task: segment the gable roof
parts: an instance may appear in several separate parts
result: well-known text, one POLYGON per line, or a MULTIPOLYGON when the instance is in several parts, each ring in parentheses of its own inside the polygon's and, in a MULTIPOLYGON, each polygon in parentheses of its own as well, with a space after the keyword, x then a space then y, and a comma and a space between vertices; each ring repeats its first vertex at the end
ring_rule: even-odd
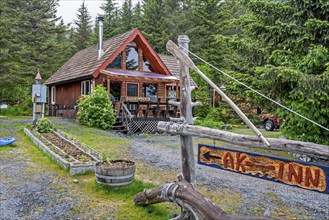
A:
POLYGON ((157 72, 163 73, 166 75, 172 75, 166 66, 154 50, 149 44, 139 29, 135 29, 112 38, 103 42, 103 47, 104 53, 102 57, 98 60, 98 45, 93 46, 82 50, 78 52, 74 55, 56 72, 44 83, 47 85, 51 85, 69 82, 79 80, 79 79, 97 77, 100 73, 100 69, 105 69, 108 64, 113 61, 118 54, 132 41, 135 40, 137 44, 142 46, 142 50, 150 54, 147 58, 151 63, 156 63, 156 67, 157 72))

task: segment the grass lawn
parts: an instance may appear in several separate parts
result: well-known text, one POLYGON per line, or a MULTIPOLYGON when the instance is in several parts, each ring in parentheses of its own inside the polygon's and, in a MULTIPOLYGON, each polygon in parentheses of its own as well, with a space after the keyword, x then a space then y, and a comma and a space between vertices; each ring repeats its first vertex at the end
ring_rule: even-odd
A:
MULTIPOLYGON (((94 174, 89 174, 74 176, 70 176, 69 173, 63 170, 46 155, 37 148, 23 133, 23 128, 32 121, 30 117, 9 117, 5 119, 0 119, 0 137, 14 137, 18 139, 13 145, 0 148, 0 152, 5 153, 10 151, 15 148, 31 158, 33 162, 38 164, 42 168, 61 176, 63 182, 73 188, 73 195, 78 197, 87 202, 82 202, 72 210, 72 216, 80 216, 92 209, 97 210, 98 216, 92 216, 98 219, 104 219, 112 213, 117 219, 169 219, 173 213, 180 213, 180 209, 169 203, 162 203, 145 207, 135 206, 133 202, 133 198, 135 194, 142 191, 146 188, 154 188, 156 185, 174 181, 177 175, 176 171, 164 170, 159 171, 142 161, 137 161, 137 166, 136 175, 134 183, 128 186, 116 189, 101 185, 96 183, 94 174), (79 180, 78 184, 73 183, 74 178, 79 180)), ((106 153, 110 155, 115 159, 130 159, 129 148, 133 142, 128 139, 115 135, 109 135, 109 132, 83 126, 73 122, 50 117, 56 127, 72 135, 101 153, 106 153)), ((209 192, 207 188, 198 185, 198 190, 219 205, 226 211, 231 214, 235 214, 233 210, 239 205, 240 192, 224 191, 209 192)), ((199 138, 195 138, 195 143, 214 144, 214 140, 199 138)), ((254 134, 250 129, 234 129, 233 132, 244 134, 254 134)), ((262 132, 265 137, 280 137, 280 132, 262 132)), ((215 145, 220 146, 235 147, 216 140, 215 145)), ((288 156, 287 153, 277 152, 273 155, 288 156)), ((253 149, 254 152, 267 153, 266 150, 253 149)), ((33 171, 38 173, 38 170, 33 171)))
MULTIPOLYGON (((14 137, 18 140, 14 144, 0 148, 0 153, 5 154, 13 150, 17 150, 30 157, 33 162, 39 165, 28 169, 36 169, 37 166, 39 170, 31 170, 31 172, 39 172, 44 169, 61 177, 61 183, 75 189, 69 193, 82 199, 80 204, 72 210, 72 216, 78 217, 79 216, 84 217, 83 213, 88 213, 88 210, 97 209, 97 216, 93 215, 93 219, 104 219, 111 214, 119 219, 169 219, 174 212, 179 213, 178 208, 168 203, 157 204, 144 207, 134 205, 133 198, 136 193, 141 192, 146 188, 150 189, 155 187, 154 182, 161 182, 165 180, 173 180, 176 174, 169 172, 159 175, 159 171, 157 171, 143 163, 138 162, 135 181, 131 185, 117 189, 97 184, 93 173, 82 175, 70 176, 68 172, 63 170, 46 155, 35 146, 29 138, 24 135, 23 128, 32 121, 30 117, 9 117, 5 119, 0 119, 0 137, 14 137), (74 179, 78 179, 78 184, 74 184, 74 179)), ((129 146, 131 143, 128 139, 120 137, 116 135, 108 135, 108 133, 101 130, 82 126, 78 124, 56 118, 50 118, 56 127, 72 135, 101 153, 107 153, 114 158, 120 158, 129 159, 129 146)))

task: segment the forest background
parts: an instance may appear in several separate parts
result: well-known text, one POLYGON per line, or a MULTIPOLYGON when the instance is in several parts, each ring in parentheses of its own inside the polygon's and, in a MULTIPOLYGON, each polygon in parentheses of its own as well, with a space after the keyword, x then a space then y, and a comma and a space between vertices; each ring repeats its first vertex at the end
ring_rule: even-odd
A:
MULTIPOLYGON (((251 87, 327 128, 329 127, 329 5, 327 0, 224 0, 144 0, 134 6, 130 0, 125 0, 120 8, 113 0, 106 0, 100 8, 104 17, 104 40, 134 28, 139 27, 153 48, 159 53, 167 53, 164 46, 168 40, 176 41, 178 35, 187 34, 190 39, 190 51, 244 83, 251 87)), ((18 106, 21 111, 14 110, 17 114, 31 106, 31 86, 38 70, 44 80, 55 72, 76 52, 97 43, 98 29, 95 18, 91 18, 84 2, 76 13, 75 25, 65 25, 61 18, 56 16, 58 0, 1 0, 0 5, 0 102, 18 106)), ((280 129, 287 138, 329 145, 329 132, 279 107, 259 96, 200 61, 192 57, 200 69, 218 85, 225 85, 225 92, 243 109, 258 109, 258 112, 276 113, 278 117, 286 119, 280 129)), ((190 73, 200 88, 194 93, 194 97, 203 101, 204 106, 195 110, 199 123, 215 128, 224 123, 241 123, 227 105, 223 102, 213 106, 211 99, 212 90, 194 72, 190 73)), ((254 114, 248 114, 249 118, 260 119, 254 114)))

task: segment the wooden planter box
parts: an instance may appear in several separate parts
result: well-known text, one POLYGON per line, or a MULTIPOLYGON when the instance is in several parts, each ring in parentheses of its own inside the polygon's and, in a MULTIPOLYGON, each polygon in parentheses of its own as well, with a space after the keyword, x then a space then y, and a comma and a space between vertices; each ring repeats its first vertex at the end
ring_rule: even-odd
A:
POLYGON ((91 158, 89 162, 82 162, 66 153, 57 146, 48 141, 44 138, 38 132, 32 131, 24 127, 24 133, 29 137, 30 137, 34 144, 35 144, 45 153, 49 155, 52 159, 54 161, 64 169, 70 171, 70 175, 81 174, 88 172, 94 172, 95 164, 100 161, 98 160, 99 154, 88 146, 80 142, 75 139, 72 141, 67 138, 73 139, 73 138, 61 131, 57 132, 54 131, 54 134, 71 144, 84 154, 91 158))

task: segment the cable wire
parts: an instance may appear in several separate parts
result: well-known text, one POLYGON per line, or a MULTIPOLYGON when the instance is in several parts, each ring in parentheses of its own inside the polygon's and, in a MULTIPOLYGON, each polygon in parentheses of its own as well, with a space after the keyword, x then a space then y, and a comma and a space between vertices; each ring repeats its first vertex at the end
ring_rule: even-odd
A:
POLYGON ((329 129, 318 123, 310 119, 291 109, 274 100, 259 92, 254 89, 243 83, 226 73, 221 70, 205 60, 198 56, 192 52, 182 47, 179 47, 182 49, 186 51, 195 57, 213 68, 231 79, 247 88, 255 93, 272 102, 283 108, 300 117, 318 126, 327 131, 329 131, 329 129))

